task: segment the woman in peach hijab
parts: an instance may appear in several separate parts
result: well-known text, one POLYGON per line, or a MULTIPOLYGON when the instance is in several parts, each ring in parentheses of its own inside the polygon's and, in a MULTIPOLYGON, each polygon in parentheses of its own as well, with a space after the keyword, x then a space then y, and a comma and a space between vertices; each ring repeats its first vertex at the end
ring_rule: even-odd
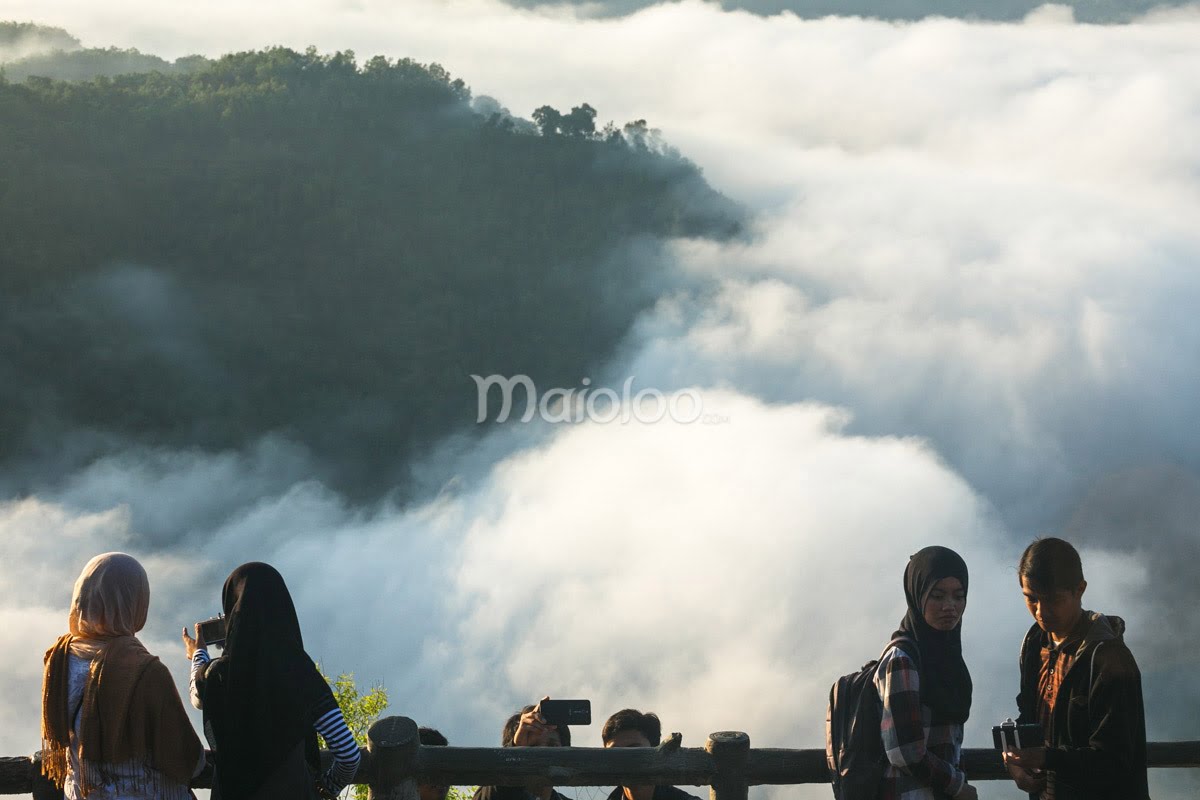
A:
POLYGON ((135 635, 145 625, 149 604, 149 585, 145 569, 132 557, 118 552, 96 556, 85 566, 74 587, 69 618, 69 632, 58 639, 45 655, 42 725, 42 772, 64 791, 66 800, 184 800, 192 796, 187 784, 204 767, 205 755, 167 668, 144 648, 135 635))

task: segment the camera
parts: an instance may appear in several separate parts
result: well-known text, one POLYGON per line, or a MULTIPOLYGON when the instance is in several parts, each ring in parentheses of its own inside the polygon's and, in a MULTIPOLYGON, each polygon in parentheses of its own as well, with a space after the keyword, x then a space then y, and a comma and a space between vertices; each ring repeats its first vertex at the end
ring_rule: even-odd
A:
POLYGON ((226 637, 226 620, 223 614, 219 614, 211 618, 198 623, 200 634, 206 645, 213 645, 223 647, 226 637))
POLYGON ((1027 748, 1044 746, 1044 734, 1042 726, 1036 723, 1018 724, 1010 718, 992 729, 995 749, 1006 751, 1017 750, 1027 748))

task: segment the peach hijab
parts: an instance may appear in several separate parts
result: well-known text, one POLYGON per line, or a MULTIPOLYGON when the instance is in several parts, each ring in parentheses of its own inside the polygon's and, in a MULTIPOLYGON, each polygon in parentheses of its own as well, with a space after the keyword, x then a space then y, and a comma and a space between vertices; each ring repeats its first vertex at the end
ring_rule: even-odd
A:
POLYGON ((135 636, 145 625, 149 608, 150 592, 147 574, 139 562, 128 554, 112 552, 96 556, 85 565, 74 586, 69 615, 69 630, 72 637, 71 654, 92 659, 105 643, 122 636, 135 636))

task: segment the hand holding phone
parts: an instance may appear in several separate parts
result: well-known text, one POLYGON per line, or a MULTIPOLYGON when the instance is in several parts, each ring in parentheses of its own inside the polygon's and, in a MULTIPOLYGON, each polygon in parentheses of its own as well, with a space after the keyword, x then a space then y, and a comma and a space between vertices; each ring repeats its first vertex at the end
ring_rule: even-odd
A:
POLYGON ((186 627, 182 628, 182 640, 185 650, 185 656, 189 662, 191 661, 196 650, 204 648, 206 644, 203 635, 200 630, 200 626, 197 622, 194 627, 196 637, 194 638, 189 634, 186 627))
POLYGON ((1035 769, 1029 762, 1038 761, 1036 754, 1042 755, 1040 762, 1044 767, 1044 748, 1034 748, 1029 750, 1017 751, 1004 751, 1003 756, 1003 761, 1010 776, 1018 788, 1025 793, 1037 795, 1046 787, 1046 773, 1040 769, 1035 769))
POLYGON ((590 724, 591 717, 590 700, 551 700, 548 696, 542 698, 539 704, 522 713, 512 739, 512 744, 516 746, 557 746, 563 743, 561 727, 571 725, 583 725, 590 724))

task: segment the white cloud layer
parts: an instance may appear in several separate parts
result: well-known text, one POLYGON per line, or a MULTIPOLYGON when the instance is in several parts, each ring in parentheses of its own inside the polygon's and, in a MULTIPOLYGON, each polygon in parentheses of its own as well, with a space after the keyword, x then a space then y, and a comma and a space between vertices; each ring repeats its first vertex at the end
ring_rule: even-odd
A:
MULTIPOLYGON (((154 565, 153 641, 168 650, 178 625, 211 611, 225 572, 251 557, 275 561, 293 584, 314 651, 330 666, 388 683, 395 710, 437 723, 456 741, 493 742, 507 710, 544 692, 590 695, 599 716, 626 704, 653 707, 694 746, 711 730, 745 727, 759 744, 817 746, 827 684, 874 653, 899 616, 903 558, 926 542, 959 547, 975 569, 965 631, 979 693, 968 739, 981 746, 992 722, 1011 713, 1016 643, 1026 623, 1010 565, 1032 533, 1082 520, 1090 605, 1125 616, 1146 677, 1151 738, 1197 738, 1175 695, 1199 654, 1194 619, 1161 625, 1173 605, 1191 606, 1194 581, 1177 568, 1200 554, 1193 516, 1147 517, 1159 504, 1195 508, 1200 445, 1191 414, 1200 380, 1200 275, 1200 13, 1186 9, 1117 28, 1077 25, 1052 10, 1012 26, 935 20, 915 24, 757 17, 689 2, 604 21, 516 11, 492 2, 177 4, 138 2, 37 4, 16 0, 4 15, 63 25, 91 45, 135 46, 165 56, 286 44, 436 60, 518 113, 587 101, 618 122, 645 116, 703 168, 711 181, 761 214, 754 241, 729 245, 681 241, 673 252, 685 285, 645 318, 615 376, 637 374, 639 386, 699 387, 727 425, 587 426, 561 430, 445 496, 419 509, 354 510, 315 485, 270 479, 302 472, 301 456, 274 442, 241 457, 132 456, 94 466, 61 495, 3 507, 0 532, 17 547, 2 569, 0 743, 5 752, 31 749, 39 653, 55 634, 74 573, 95 551, 182 542, 154 565), (1094 495, 1120 485, 1127 528, 1094 495), (351 593, 344 609, 329 600, 337 588, 351 593)), ((1154 774, 1155 797, 1191 797, 1194 776, 1154 774)))
MULTIPOLYGON (((311 653, 333 670, 355 671, 363 683, 382 681, 391 691, 393 711, 436 724, 459 743, 491 743, 510 709, 544 694, 591 697, 599 721, 577 734, 579 744, 598 745, 598 722, 626 704, 652 708, 697 747, 711 730, 746 727, 759 745, 821 746, 824 700, 831 678, 871 656, 903 614, 900 578, 907 555, 930 541, 953 543, 976 567, 967 642, 974 661, 993 666, 1005 662, 1004 643, 984 631, 1020 636, 1019 599, 999 566, 1013 556, 971 490, 916 439, 846 437, 844 414, 816 405, 767 406, 738 394, 711 392, 705 398, 729 420, 723 424, 585 425, 565 429, 545 445, 506 458, 479 487, 406 511, 351 512, 318 487, 304 484, 252 504, 230 503, 199 547, 155 548, 146 559, 154 600, 145 640, 184 676, 186 671, 175 636, 179 626, 213 611, 224 574, 242 559, 266 559, 280 567, 293 589, 311 653)), ((41 565, 37 576, 6 574, 4 615, 23 620, 0 634, 7 688, 0 714, 4 751, 27 752, 35 746, 40 653, 62 629, 73 573, 94 552, 123 547, 142 555, 132 509, 187 499, 199 486, 215 497, 226 496, 251 470, 212 469, 219 457, 195 456, 190 464, 176 459, 169 480, 150 482, 130 466, 122 486, 125 503, 100 514, 68 510, 57 501, 28 499, 0 507, 0 535, 24 564, 41 565)), ((1006 711, 1005 699, 983 690, 976 707, 984 719, 1006 711)), ((1000 684, 1002 671, 985 665, 976 673, 983 686, 1000 684)), ((123 467, 109 463, 94 468, 112 478, 123 467)))

